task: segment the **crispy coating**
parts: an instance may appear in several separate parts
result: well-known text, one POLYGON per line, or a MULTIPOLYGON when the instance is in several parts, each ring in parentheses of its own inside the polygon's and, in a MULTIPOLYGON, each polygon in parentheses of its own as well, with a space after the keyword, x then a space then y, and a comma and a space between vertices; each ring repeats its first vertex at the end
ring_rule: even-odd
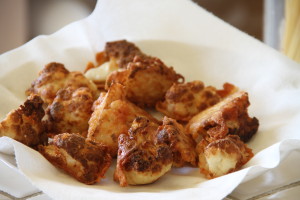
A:
POLYGON ((52 142, 47 146, 39 145, 39 152, 51 163, 55 166, 63 170, 70 175, 79 181, 86 184, 93 184, 99 182, 101 178, 103 178, 105 173, 109 167, 111 163, 111 158, 107 151, 107 147, 101 144, 90 141, 81 136, 77 134, 72 134, 64 133, 55 136, 52 142))
POLYGON ((247 109, 250 104, 248 98, 248 93, 241 91, 232 94, 217 104, 194 116, 189 122, 186 127, 188 134, 191 134, 195 141, 198 142, 203 138, 209 141, 224 138, 227 134, 237 135, 245 142, 249 141, 253 135, 257 132, 259 124, 258 120, 254 117, 253 119, 249 117, 247 109))
POLYGON ((230 135, 222 139, 218 139, 210 143, 204 139, 197 145, 197 150, 199 154, 199 162, 198 164, 201 172, 208 178, 213 178, 221 176, 238 170, 252 158, 253 154, 251 149, 247 147, 247 145, 242 142, 238 136, 234 135, 230 135))
POLYGON ((100 54, 97 59, 98 63, 101 61, 103 62, 105 56, 109 59, 107 60, 115 59, 117 64, 119 67, 120 68, 126 68, 128 63, 133 61, 133 60, 136 55, 144 55, 137 46, 136 47, 134 43, 129 42, 125 40, 118 40, 120 41, 107 42, 105 47, 104 54, 106 55, 102 55, 100 54))
POLYGON ((100 99, 95 104, 94 111, 89 121, 88 138, 95 141, 105 144, 110 148, 112 157, 114 157, 117 155, 118 147, 118 139, 119 135, 123 133, 127 133, 134 119, 139 116, 143 116, 147 118, 156 123, 158 123, 158 121, 144 110, 138 107, 125 99, 125 91, 124 87, 120 84, 116 83, 111 86, 109 90, 104 97, 100 95, 100 99))
POLYGON ((191 136, 185 133, 185 131, 184 127, 180 124, 176 122, 176 120, 166 117, 164 117, 163 121, 163 125, 162 125, 158 128, 158 132, 156 137, 157 143, 163 143, 167 144, 170 148, 172 152, 173 156, 173 166, 176 167, 182 167, 187 165, 196 166, 197 162, 197 155, 195 149, 196 145, 191 136))
POLYGON ((62 89, 58 91, 56 96, 52 104, 48 106, 47 112, 48 132, 55 133, 62 133, 66 132, 73 133, 79 133, 86 137, 88 127, 88 122, 92 113, 92 108, 94 100, 92 93, 90 89, 85 87, 82 87, 75 89, 68 87, 69 88, 62 89))
POLYGON ((94 98, 97 98, 98 93, 96 85, 91 81, 86 78, 81 72, 73 71, 75 72, 70 72, 65 68, 63 64, 53 62, 48 64, 39 73, 38 78, 32 82, 31 87, 26 91, 26 95, 35 94, 40 95, 43 101, 48 105, 52 103, 58 91, 63 88, 70 87, 75 88, 84 87, 88 87, 92 91, 94 98))
POLYGON ((116 71, 110 74, 106 82, 106 88, 109 88, 112 82, 116 82, 120 83, 126 87, 127 98, 132 102, 142 107, 154 107, 157 101, 162 100, 167 90, 171 87, 173 83, 177 83, 184 80, 182 76, 174 71, 172 67, 168 67, 159 59, 154 57, 146 56, 136 56, 133 61, 128 64, 126 70, 120 71, 116 71))
POLYGON ((92 112, 94 112, 96 108, 100 106, 101 103, 105 100, 107 92, 101 92, 97 100, 94 101, 92 108, 92 112))
POLYGON ((106 78, 110 73, 119 69, 125 69, 128 63, 133 61, 134 57, 137 55, 143 56, 144 55, 139 48, 132 43, 125 40, 120 40, 118 41, 108 42, 106 43, 104 51, 100 52, 96 54, 96 60, 97 64, 96 65, 90 62, 87 65, 84 71, 85 75, 94 82, 97 86, 98 90, 104 91, 106 78))
POLYGON ((122 187, 129 185, 135 185, 148 184, 154 182, 162 176, 171 169, 172 163, 172 153, 170 149, 167 144, 161 143, 155 143, 153 138, 157 132, 158 125, 149 121, 148 119, 141 117, 137 117, 134 121, 131 128, 129 130, 129 135, 121 134, 119 138, 119 146, 117 162, 117 166, 114 175, 114 180, 119 182, 122 187))
POLYGON ((220 95, 222 99, 229 96, 230 95, 231 95, 236 92, 239 91, 239 88, 236 86, 230 83, 227 83, 227 82, 223 84, 223 89, 219 90, 217 90, 218 95, 220 95))
POLYGON ((35 95, 30 95, 24 103, 24 105, 20 105, 18 109, 11 111, 6 117, 0 124, 0 136, 7 136, 16 140, 28 146, 33 147, 43 142, 44 136, 43 134, 44 130, 44 126, 42 122, 42 117, 43 119, 45 113, 42 106, 43 102, 39 96, 35 95))
POLYGON ((156 105, 156 109, 169 117, 173 118, 180 121, 187 121, 191 119, 195 115, 209 107, 221 101, 221 96, 217 92, 216 88, 211 86, 205 87, 203 82, 199 81, 192 81, 194 82, 182 83, 183 84, 174 83, 170 89, 166 93, 164 101, 159 101, 156 105))

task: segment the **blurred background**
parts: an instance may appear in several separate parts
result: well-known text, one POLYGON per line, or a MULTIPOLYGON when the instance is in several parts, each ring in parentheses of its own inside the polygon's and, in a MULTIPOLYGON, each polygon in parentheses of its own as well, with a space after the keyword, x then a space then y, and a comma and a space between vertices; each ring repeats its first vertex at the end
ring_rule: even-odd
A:
POLYGON ((70 23, 87 17, 93 10, 96 4, 96 0, 0 0, 0 54, 20 46, 38 35, 46 35, 51 34, 70 23))
MULTIPOLYGON (((9 0, 0 0, 0 30, 0 54, 20 46, 29 40, 39 35, 48 35, 58 30, 64 26, 72 22, 86 17, 92 12, 96 4, 96 0, 9 0)), ((268 45, 276 49, 280 49, 280 40, 282 37, 282 26, 284 11, 284 0, 253 0, 249 1, 243 0, 192 0, 196 3, 215 15, 244 32, 264 42, 268 45)), ((300 2, 300 0, 285 0, 288 1, 296 1, 300 2)))

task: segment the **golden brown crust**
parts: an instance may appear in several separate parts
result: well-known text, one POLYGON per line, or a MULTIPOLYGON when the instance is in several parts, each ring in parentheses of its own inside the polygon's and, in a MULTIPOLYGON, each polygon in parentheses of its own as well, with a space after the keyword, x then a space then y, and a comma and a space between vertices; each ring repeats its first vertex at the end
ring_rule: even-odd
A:
POLYGON ((31 87, 26 91, 26 95, 35 94, 39 94, 45 103, 48 104, 52 102, 56 95, 56 92, 64 86, 64 81, 69 73, 69 71, 65 68, 63 64, 53 62, 48 64, 39 72, 39 76, 36 80, 32 82, 31 87))
POLYGON ((56 96, 56 94, 60 89, 68 87, 76 88, 83 87, 88 87, 92 91, 94 98, 97 98, 98 94, 97 88, 95 84, 91 81, 86 78, 81 72, 70 72, 65 68, 63 64, 53 62, 48 64, 39 73, 38 78, 32 82, 31 87, 26 91, 26 95, 35 94, 40 95, 42 99, 47 105, 51 104, 56 96))
POLYGON ((106 53, 103 51, 104 52, 100 52, 96 53, 96 57, 95 55, 97 64, 99 66, 108 61, 109 61, 109 58, 108 58, 106 53))
POLYGON ((57 167, 63 170, 70 175, 79 181, 86 184, 93 184, 99 182, 101 178, 103 178, 105 173, 109 167, 111 163, 111 158, 107 151, 107 147, 101 144, 90 141, 81 136, 76 134, 72 134, 64 133, 55 136, 52 142, 47 146, 39 146, 39 152, 50 162, 57 167))
POLYGON ((96 85, 91 81, 85 77, 83 73, 76 71, 72 71, 74 72, 70 72, 65 83, 64 88, 70 87, 74 89, 80 88, 81 87, 85 87, 89 88, 92 94, 94 99, 95 99, 99 96, 99 92, 97 89, 96 85))
POLYGON ((17 109, 10 112, 6 117, 0 124, 0 136, 7 136, 12 138, 28 146, 33 147, 43 142, 44 138, 44 126, 42 122, 42 118, 44 117, 43 102, 39 96, 35 95, 30 95, 24 103, 24 105, 22 105, 17 109))
POLYGON ((89 121, 88 137, 92 140, 106 144, 110 148, 112 157, 114 157, 117 155, 118 145, 118 139, 119 135, 123 133, 127 133, 134 119, 139 116, 143 116, 147 118, 156 123, 158 123, 158 121, 144 110, 138 107, 125 99, 124 87, 120 84, 116 83, 111 86, 105 97, 101 96, 100 102, 96 103, 91 117, 89 121))
MULTIPOLYGON (((134 43, 129 42, 125 40, 118 40, 120 41, 107 42, 105 48, 104 53, 105 51, 105 56, 109 58, 109 59, 113 59, 112 58, 116 60, 119 67, 120 68, 126 68, 128 63, 133 61, 134 57, 137 55, 143 55, 143 54, 137 46, 136 47, 134 43)), ((105 57, 103 56, 104 55, 98 57, 105 57)), ((98 63, 99 62, 98 60, 100 59, 97 59, 98 63)), ((103 58, 101 58, 102 61, 103 58)))
POLYGON ((242 142, 238 136, 230 135, 222 139, 219 139, 209 142, 204 139, 197 145, 197 151, 199 155, 199 164, 200 172, 204 174, 208 178, 213 178, 227 174, 238 170, 252 158, 253 154, 251 149, 247 147, 247 145, 242 142))
POLYGON ((184 127, 180 124, 176 122, 176 120, 170 118, 164 117, 163 121, 163 125, 160 126, 157 131, 158 131, 156 138, 157 142, 159 143, 163 143, 167 144, 170 148, 172 152, 173 156, 173 166, 178 167, 182 167, 187 165, 196 166, 197 164, 197 155, 195 149, 196 144, 193 140, 190 135, 186 134, 185 131, 184 127))
POLYGON ((183 77, 175 72, 172 67, 168 67, 159 59, 154 57, 144 56, 136 56, 133 61, 128 64, 126 70, 113 72, 107 79, 106 84, 106 89, 109 88, 112 82, 118 82, 126 87, 126 97, 132 102, 142 107, 154 107, 157 101, 162 100, 166 92, 173 84, 183 80, 183 77))
POLYGON ((239 88, 234 85, 230 83, 227 83, 227 82, 223 84, 223 89, 219 90, 217 90, 217 93, 223 98, 227 97, 227 96, 231 95, 239 90, 239 88))
POLYGON ((166 93, 164 101, 159 101, 156 105, 156 109, 169 117, 173 118, 180 121, 186 121, 190 120, 193 116, 206 109, 214 105, 220 101, 221 97, 215 88, 211 86, 205 87, 203 82, 199 81, 194 81, 180 84, 176 83, 175 82, 172 86, 166 93))
POLYGON ((249 141, 252 136, 256 133, 259 125, 258 120, 254 117, 255 118, 250 118, 247 111, 247 108, 250 104, 248 98, 248 93, 241 91, 233 94, 229 96, 217 104, 209 108, 193 117, 189 122, 186 127, 187 133, 191 134, 195 141, 198 142, 203 138, 209 141, 216 139, 224 138, 227 134, 237 135, 245 142, 249 141))
POLYGON ((97 64, 95 65, 89 61, 84 72, 85 74, 87 71, 87 77, 91 79, 97 86, 98 90, 103 91, 105 90, 105 76, 115 71, 126 68, 128 63, 133 61, 134 57, 137 55, 143 56, 144 54, 132 43, 125 40, 121 40, 117 41, 109 42, 106 43, 104 51, 96 53, 96 60, 97 64), (95 68, 99 68, 92 72, 88 72, 89 70, 95 68))
POLYGON ((119 140, 119 146, 116 170, 114 176, 115 181, 118 181, 122 187, 129 185, 135 185, 146 184, 154 182, 168 171, 169 171, 172 165, 172 153, 170 149, 167 144, 161 143, 155 143, 154 137, 156 137, 158 125, 143 117, 139 117, 134 120, 131 127, 129 130, 128 135, 124 134, 120 135, 119 140))
POLYGON ((69 88, 59 90, 52 104, 48 106, 47 112, 48 132, 55 133, 62 133, 66 132, 73 133, 79 133, 83 135, 87 135, 88 126, 88 122, 92 113, 92 107, 94 100, 92 93, 89 88, 83 87, 75 89, 68 87, 69 88))

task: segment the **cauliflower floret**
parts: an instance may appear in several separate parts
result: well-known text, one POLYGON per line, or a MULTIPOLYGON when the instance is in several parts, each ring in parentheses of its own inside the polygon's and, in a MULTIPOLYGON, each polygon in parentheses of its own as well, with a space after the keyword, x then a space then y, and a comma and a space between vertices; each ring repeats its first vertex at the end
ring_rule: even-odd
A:
POLYGON ((199 156, 199 167, 201 172, 208 178, 213 178, 221 176, 238 170, 252 158, 253 156, 252 150, 245 144, 240 140, 238 136, 231 135, 226 137, 223 139, 219 139, 209 143, 204 139, 197 145, 197 149, 199 156))
POLYGON ((155 139, 157 132, 158 125, 149 121, 148 119, 141 117, 137 117, 134 121, 131 128, 129 130, 128 135, 124 134, 120 135, 119 140, 119 146, 117 162, 117 166, 114 175, 114 179, 119 182, 121 186, 146 184, 151 183, 155 181, 162 176, 171 169, 172 163, 172 153, 170 149, 167 144, 161 143, 156 143, 155 139))
POLYGON ((37 95, 30 95, 24 103, 24 105, 22 105, 17 109, 10 112, 6 117, 0 124, 0 136, 6 136, 14 139, 28 146, 33 147, 41 143, 46 139, 44 133, 44 124, 42 123, 42 119, 45 113, 43 109, 43 100, 37 95))
POLYGON ((111 157, 108 152, 107 147, 101 144, 93 142, 77 134, 64 133, 55 136, 49 145, 45 146, 39 145, 39 152, 51 163, 55 166, 63 170, 70 175, 79 181, 86 184, 93 184, 99 182, 101 178, 103 178, 105 173, 109 167, 111 163, 111 157))

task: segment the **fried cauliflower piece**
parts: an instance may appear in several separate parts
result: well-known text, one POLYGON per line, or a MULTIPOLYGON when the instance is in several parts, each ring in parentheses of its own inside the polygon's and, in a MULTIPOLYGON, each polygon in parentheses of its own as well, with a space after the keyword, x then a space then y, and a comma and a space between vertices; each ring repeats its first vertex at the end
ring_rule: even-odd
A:
POLYGON ((122 71, 116 71, 110 74, 106 82, 106 88, 109 88, 112 82, 116 82, 120 83, 126 87, 127 98, 132 102, 142 107, 154 107, 157 101, 162 100, 167 90, 171 87, 173 83, 177 83, 184 80, 182 75, 178 74, 174 71, 172 67, 168 67, 159 59, 154 57, 146 56, 136 56, 133 61, 128 64, 126 70, 122 71))
POLYGON ((247 109, 250 104, 247 93, 243 91, 239 91, 234 93, 215 105, 194 116, 189 122, 186 127, 187 133, 192 135, 193 139, 198 143, 202 138, 204 138, 209 141, 223 138, 229 134, 233 135, 237 135, 245 142, 249 141, 252 136, 257 132, 259 124, 257 118, 251 118, 249 117, 247 109))
POLYGON ((48 64, 39 72, 39 76, 36 80, 32 82, 31 87, 26 91, 26 95, 35 94, 40 95, 42 99, 47 105, 51 104, 56 96, 56 94, 60 89, 68 87, 76 88, 83 87, 88 87, 92 92, 95 99, 97 98, 98 93, 96 85, 91 81, 84 76, 81 72, 73 71, 75 72, 70 72, 65 68, 63 64, 53 62, 48 64))
POLYGON ((159 101, 156 105, 156 109, 169 117, 173 118, 180 121, 187 121, 191 119, 195 115, 209 107, 210 107, 221 101, 221 96, 218 94, 217 89, 211 86, 205 87, 203 82, 199 81, 192 81, 194 82, 182 83, 183 84, 174 83, 170 89, 166 92, 164 101, 159 101))
POLYGON ((113 158, 117 155, 118 147, 118 139, 119 135, 123 133, 127 133, 133 121, 136 117, 141 116, 145 117, 158 124, 158 121, 144 110, 138 107, 132 103, 126 100, 125 95, 125 88, 121 84, 115 83, 110 88, 104 97, 101 95, 99 100, 95 104, 94 111, 89 121, 88 138, 94 141, 100 142, 106 145, 110 148, 110 152, 113 158))
POLYGON ((101 178, 103 178, 105 173, 109 167, 112 159, 107 150, 107 147, 101 144, 90 141, 79 135, 75 134, 64 133, 55 136, 48 146, 39 145, 39 152, 51 163, 58 168, 63 170, 70 175, 79 181, 86 184, 93 184, 99 182, 101 178))
POLYGON ((121 40, 117 41, 109 42, 106 43, 104 51, 100 52, 96 54, 96 59, 97 63, 96 65, 90 62, 87 65, 85 71, 85 76, 94 82, 97 86, 99 90, 104 90, 105 86, 105 82, 108 75, 113 72, 119 69, 125 69, 128 63, 133 61, 134 57, 138 55, 142 56, 143 54, 138 47, 134 44, 125 40, 121 40))
POLYGON ((104 55, 98 55, 98 56, 97 60, 99 64, 100 59, 101 60, 105 60, 105 56, 108 60, 114 59, 119 68, 126 68, 128 63, 133 61, 134 57, 138 55, 140 56, 144 55, 138 47, 133 43, 129 42, 125 40, 118 40, 120 41, 107 42, 105 46, 104 55))
POLYGON ((170 170, 172 165, 172 153, 170 149, 167 144, 161 143, 155 143, 153 138, 157 132, 158 125, 149 121, 148 119, 141 117, 137 117, 134 121, 131 128, 129 130, 128 135, 122 133, 119 138, 119 146, 117 162, 117 166, 114 175, 114 180, 119 182, 122 187, 129 185, 135 185, 148 184, 154 182, 170 170))
POLYGON ((156 137, 157 143, 163 143, 167 144, 170 148, 172 152, 173 156, 173 166, 176 167, 182 167, 187 165, 196 166, 197 162, 197 155, 195 149, 196 145, 190 135, 186 134, 184 127, 180 124, 176 122, 176 120, 166 117, 164 117, 163 121, 163 125, 160 126, 157 131, 158 132, 156 137))
POLYGON ((46 117, 47 115, 48 132, 55 133, 62 133, 66 132, 73 133, 79 133, 86 137, 87 133, 88 127, 88 122, 92 113, 92 108, 94 100, 93 95, 90 89, 86 87, 82 87, 75 89, 68 87, 69 88, 62 89, 58 91, 56 96, 52 104, 48 106, 46 117))
POLYGON ((14 139, 28 146, 34 147, 44 141, 44 137, 43 133, 44 131, 44 126, 42 122, 42 117, 43 119, 45 113, 43 109, 43 100, 37 95, 30 95, 24 103, 24 105, 20 105, 18 109, 11 111, 6 117, 0 124, 0 136, 6 136, 14 139))
POLYGON ((238 170, 252 158, 253 154, 251 149, 247 147, 247 145, 242 142, 238 136, 234 135, 230 135, 222 139, 218 139, 210 143, 203 139, 197 146, 197 150, 199 153, 199 164, 200 172, 204 174, 208 178, 213 178, 221 176, 238 170))

